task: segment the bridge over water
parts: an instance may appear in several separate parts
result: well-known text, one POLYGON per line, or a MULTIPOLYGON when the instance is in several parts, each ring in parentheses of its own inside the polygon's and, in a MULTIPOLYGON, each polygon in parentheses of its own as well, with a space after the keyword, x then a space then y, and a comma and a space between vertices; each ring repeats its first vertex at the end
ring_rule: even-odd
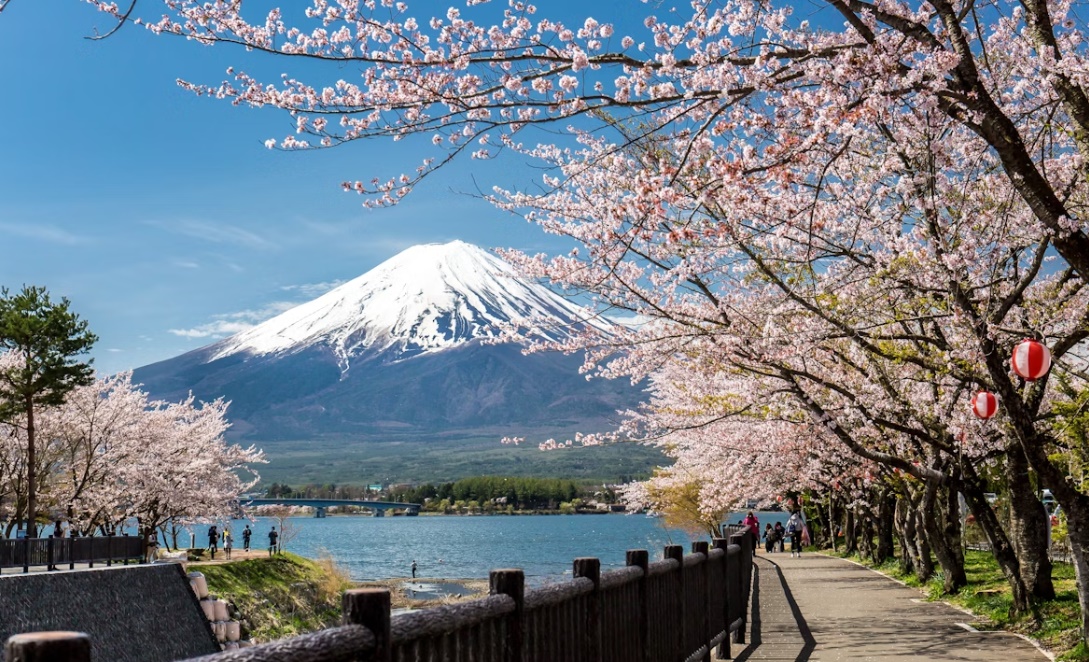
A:
POLYGON ((244 507, 252 507, 268 505, 304 506, 316 508, 316 517, 325 517, 326 508, 349 506, 366 508, 372 511, 375 517, 384 517, 387 510, 404 510, 406 516, 417 516, 422 505, 413 503, 393 502, 365 500, 328 499, 306 498, 298 499, 276 498, 254 498, 241 500, 240 505, 244 507))

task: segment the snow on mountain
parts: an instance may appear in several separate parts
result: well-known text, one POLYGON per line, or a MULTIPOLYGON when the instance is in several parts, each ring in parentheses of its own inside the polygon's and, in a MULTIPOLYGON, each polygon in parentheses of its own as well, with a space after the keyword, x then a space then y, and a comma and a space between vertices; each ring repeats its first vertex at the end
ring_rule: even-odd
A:
POLYGON ((608 322, 592 318, 586 311, 538 284, 523 280, 508 263, 471 244, 456 240, 446 244, 418 245, 403 251, 365 274, 253 328, 226 339, 211 347, 207 363, 238 354, 254 355, 289 354, 320 345, 332 351, 345 370, 350 357, 392 351, 398 359, 452 348, 474 339, 496 335, 496 325, 517 320, 548 319, 547 328, 541 329, 542 335, 553 338, 588 324, 607 329, 608 322))

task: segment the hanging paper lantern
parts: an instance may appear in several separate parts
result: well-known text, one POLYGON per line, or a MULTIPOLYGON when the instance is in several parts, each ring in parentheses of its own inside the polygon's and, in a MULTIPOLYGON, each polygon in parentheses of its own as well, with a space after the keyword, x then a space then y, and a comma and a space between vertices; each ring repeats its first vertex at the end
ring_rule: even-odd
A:
POLYGON ((997 412, 998 408, 998 399, 995 394, 985 391, 981 391, 972 396, 971 403, 972 410, 975 416, 984 420, 992 418, 997 412))
POLYGON ((1011 364, 1015 373, 1027 381, 1034 381, 1046 375, 1051 365, 1051 356, 1049 350, 1044 344, 1032 339, 1025 339, 1014 347, 1011 358, 1011 364))

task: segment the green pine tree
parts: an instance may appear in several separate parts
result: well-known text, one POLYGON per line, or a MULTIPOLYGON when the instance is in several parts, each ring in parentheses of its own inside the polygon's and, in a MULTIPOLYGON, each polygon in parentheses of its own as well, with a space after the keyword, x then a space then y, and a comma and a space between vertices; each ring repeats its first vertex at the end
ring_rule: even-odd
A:
POLYGON ((88 330, 87 323, 69 310, 69 300, 62 298, 59 303, 52 302, 45 288, 25 285, 20 293, 13 294, 6 288, 0 289, 0 352, 7 351, 14 353, 20 359, 14 366, 0 370, 0 420, 11 421, 24 414, 27 434, 27 537, 36 537, 36 500, 35 413, 38 408, 62 404, 73 388, 93 382, 92 360, 83 361, 76 359, 89 351, 98 338, 88 330))

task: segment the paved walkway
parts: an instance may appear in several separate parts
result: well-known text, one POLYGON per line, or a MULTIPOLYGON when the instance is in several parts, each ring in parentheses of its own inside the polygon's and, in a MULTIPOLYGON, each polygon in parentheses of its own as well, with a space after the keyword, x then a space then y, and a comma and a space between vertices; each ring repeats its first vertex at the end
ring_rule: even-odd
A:
POLYGON ((1042 661, 1049 659, 1028 642, 1008 633, 970 632, 957 623, 971 623, 972 617, 945 604, 922 602, 920 593, 855 564, 813 553, 795 559, 786 554, 761 554, 756 560, 748 647, 733 644, 736 660, 814 661, 867 660, 914 660, 973 661, 1012 660, 1020 662, 1042 661))

